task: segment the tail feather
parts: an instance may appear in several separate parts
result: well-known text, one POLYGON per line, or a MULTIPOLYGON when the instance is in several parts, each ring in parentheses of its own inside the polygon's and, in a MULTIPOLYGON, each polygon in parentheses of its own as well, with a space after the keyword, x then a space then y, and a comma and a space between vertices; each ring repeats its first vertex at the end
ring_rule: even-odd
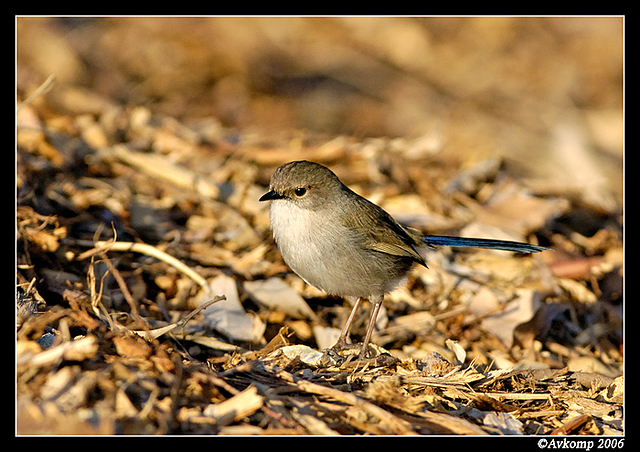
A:
POLYGON ((429 245, 437 246, 468 247, 494 249, 524 253, 534 253, 550 249, 526 243, 504 240, 489 239, 456 237, 427 235, 422 238, 423 242, 429 245))

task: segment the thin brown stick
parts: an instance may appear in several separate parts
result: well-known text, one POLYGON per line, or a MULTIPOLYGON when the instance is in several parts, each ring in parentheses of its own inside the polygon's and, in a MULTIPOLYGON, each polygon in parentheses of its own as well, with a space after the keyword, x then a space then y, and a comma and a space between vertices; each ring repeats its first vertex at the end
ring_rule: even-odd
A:
POLYGON ((175 328, 182 327, 182 338, 185 339, 184 328, 187 323, 196 315, 203 310, 215 303, 226 299, 225 295, 220 295, 202 303, 185 317, 179 321, 162 327, 146 331, 147 330, 133 330, 133 332, 148 339, 155 339, 174 330, 175 328))
POLYGON ((177 259, 158 249, 150 245, 142 243, 107 241, 101 241, 73 240, 71 243, 81 246, 92 246, 95 247, 76 256, 76 260, 82 260, 95 254, 105 251, 128 251, 135 252, 153 257, 170 265, 193 280, 205 290, 210 295, 211 290, 205 278, 177 259))
POLYGON ((32 102, 35 98, 48 92, 53 87, 56 77, 52 74, 33 92, 17 107, 17 111, 19 111, 25 106, 32 102))
POLYGON ((125 299, 129 305, 131 310, 131 313, 136 320, 140 318, 136 302, 133 297, 127 286, 125 281, 121 274, 113 264, 110 259, 106 258, 106 252, 103 260, 107 266, 110 272, 116 281, 125 299))

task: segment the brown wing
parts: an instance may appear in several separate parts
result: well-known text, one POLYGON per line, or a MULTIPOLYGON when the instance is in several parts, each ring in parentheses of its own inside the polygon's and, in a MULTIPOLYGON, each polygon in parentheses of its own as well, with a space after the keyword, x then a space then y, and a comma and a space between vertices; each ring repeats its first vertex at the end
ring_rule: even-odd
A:
POLYGON ((349 215, 343 218, 346 224, 365 232, 365 246, 373 250, 393 255, 410 257, 419 264, 426 266, 424 259, 416 249, 420 243, 418 233, 406 229, 399 224, 384 210, 364 198, 359 196, 353 199, 354 208, 349 215))

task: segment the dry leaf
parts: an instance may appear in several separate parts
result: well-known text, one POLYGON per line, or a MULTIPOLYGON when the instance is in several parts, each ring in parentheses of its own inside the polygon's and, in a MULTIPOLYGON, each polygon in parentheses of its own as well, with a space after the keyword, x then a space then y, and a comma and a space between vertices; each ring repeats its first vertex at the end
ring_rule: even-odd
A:
POLYGON ((315 319, 316 315, 303 298, 298 293, 279 278, 274 277, 264 280, 250 281, 244 282, 244 287, 254 299, 268 307, 270 309, 284 312, 293 318, 298 319, 302 318, 315 319))
MULTIPOLYGON (((240 302, 235 279, 227 275, 221 274, 210 281, 209 285, 213 293, 225 295, 226 299, 214 304, 203 311, 205 322, 209 327, 219 331, 232 339, 258 343, 263 341, 263 336, 266 326, 258 317, 252 316, 246 313, 240 302)), ((203 297, 202 301, 206 301, 203 297)))
POLYGON ((120 356, 142 359, 144 359, 150 356, 152 352, 151 348, 143 339, 134 337, 124 336, 115 336, 113 340, 117 352, 120 356))
POLYGON ((490 412, 483 418, 483 423, 488 426, 493 427, 499 430, 501 434, 508 435, 524 435, 523 424, 510 413, 506 412, 490 412))
POLYGON ((535 291, 530 289, 519 289, 517 298, 506 303, 503 310, 500 312, 489 316, 482 320, 481 324, 481 328, 495 335, 506 347, 510 348, 513 342, 513 334, 514 330, 517 326, 530 320, 534 315, 541 303, 539 294, 535 291))

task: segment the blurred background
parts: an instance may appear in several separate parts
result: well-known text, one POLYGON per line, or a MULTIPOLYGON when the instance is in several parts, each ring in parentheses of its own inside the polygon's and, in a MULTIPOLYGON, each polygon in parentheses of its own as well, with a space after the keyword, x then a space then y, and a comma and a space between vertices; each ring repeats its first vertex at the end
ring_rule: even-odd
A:
MULTIPOLYGON (((457 421, 491 409, 510 416, 527 434, 569 433, 581 428, 574 418, 594 406, 588 433, 622 434, 622 376, 624 368, 623 235, 624 17, 17 17, 16 22, 16 212, 17 286, 16 299, 18 431, 24 433, 218 433, 225 428, 206 411, 228 399, 228 384, 244 391, 232 372, 219 392, 205 370, 222 372, 271 353, 272 339, 321 350, 334 343, 351 310, 349 303, 316 290, 288 270, 271 237, 267 204, 259 202, 277 165, 303 158, 327 165, 351 188, 384 208, 400 222, 428 233, 521 240, 554 249, 526 257, 505 253, 441 247, 428 253, 429 268, 415 268, 405 286, 387 296, 371 340, 405 362, 427 362, 435 356, 479 369, 551 370, 558 386, 542 398, 504 400, 495 406, 476 396, 488 386, 465 386, 472 411, 458 409, 462 386, 436 404, 457 421), (136 340, 131 332, 176 325, 190 318, 179 339, 165 335, 153 341, 136 340), (87 353, 43 360, 67 346, 81 344, 92 341, 87 353), (565 371, 598 374, 577 387, 565 371), (123 248, 93 248, 96 240, 115 238, 123 248), (212 292, 227 298, 196 315, 212 292), (143 246, 132 253, 130 243, 143 246)), ((251 432, 301 433, 258 413, 250 417, 251 432)), ((368 319, 368 308, 358 312, 350 336, 355 343, 362 339, 368 319)), ((522 394, 550 386, 547 376, 535 384, 528 377, 518 383, 522 394)), ((489 377, 492 390, 511 390, 518 379, 506 373, 504 381, 489 377)), ((286 416, 304 406, 297 403, 275 411, 286 416)), ((342 421, 341 432, 357 432, 359 428, 342 421)))
POLYGON ((223 17, 169 17, 51 18, 21 17, 17 19, 17 94, 22 100, 52 74, 58 86, 47 97, 51 114, 100 114, 106 105, 141 106, 184 122, 213 117, 225 131, 228 141, 273 140, 281 134, 304 133, 357 137, 399 137, 412 141, 413 158, 438 154, 466 165, 499 156, 513 176, 522 176, 537 193, 570 193, 596 210, 611 213, 622 206, 623 89, 623 17, 223 17))

